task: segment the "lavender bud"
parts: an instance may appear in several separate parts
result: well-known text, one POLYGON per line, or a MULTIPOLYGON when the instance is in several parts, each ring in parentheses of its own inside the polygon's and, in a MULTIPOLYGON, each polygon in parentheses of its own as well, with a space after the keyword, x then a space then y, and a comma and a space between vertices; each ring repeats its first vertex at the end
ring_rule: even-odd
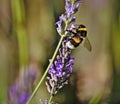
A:
POLYGON ((66 1, 65 6, 65 10, 66 10, 64 14, 63 14, 59 17, 59 21, 55 23, 57 24, 57 30, 59 34, 65 34, 66 32, 65 27, 66 23, 68 25, 74 24, 76 20, 76 18, 71 15, 75 14, 77 12, 80 4, 81 0, 64 0, 66 1))
POLYGON ((80 4, 81 0, 66 0, 66 4, 65 7, 67 16, 69 17, 73 14, 77 12, 80 4))

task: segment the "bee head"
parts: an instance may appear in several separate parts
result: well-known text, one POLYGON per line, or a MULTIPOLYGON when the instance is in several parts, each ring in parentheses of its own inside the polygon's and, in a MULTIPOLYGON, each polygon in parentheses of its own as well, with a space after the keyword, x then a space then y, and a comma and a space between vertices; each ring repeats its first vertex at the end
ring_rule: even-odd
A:
POLYGON ((87 30, 85 26, 81 24, 81 26, 80 24, 77 30, 77 33, 79 33, 81 37, 82 36, 84 39, 87 35, 87 30))

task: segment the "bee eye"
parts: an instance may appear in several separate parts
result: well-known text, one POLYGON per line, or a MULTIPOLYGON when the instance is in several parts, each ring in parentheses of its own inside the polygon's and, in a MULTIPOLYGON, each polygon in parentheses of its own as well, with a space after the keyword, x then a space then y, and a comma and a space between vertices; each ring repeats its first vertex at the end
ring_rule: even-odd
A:
POLYGON ((81 32, 81 36, 86 37, 87 35, 87 31, 81 31, 80 34, 81 32))

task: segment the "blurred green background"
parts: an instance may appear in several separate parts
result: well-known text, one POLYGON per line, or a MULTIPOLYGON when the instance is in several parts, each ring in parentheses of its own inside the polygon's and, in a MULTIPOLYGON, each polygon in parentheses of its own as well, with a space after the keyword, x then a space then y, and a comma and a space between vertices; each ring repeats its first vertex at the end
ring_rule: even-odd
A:
MULTIPOLYGON (((88 32, 88 37, 91 43, 92 47, 92 52, 88 52, 82 45, 77 48, 73 51, 72 56, 75 57, 75 63, 73 69, 73 74, 70 80, 70 85, 64 87, 57 95, 57 96, 52 100, 61 104, 120 104, 120 0, 82 0, 79 10, 75 15, 77 19, 76 24, 82 24, 86 25, 88 32)), ((39 80, 48 64, 48 59, 50 59, 59 40, 60 36, 57 34, 55 22, 58 21, 60 15, 65 11, 64 7, 65 3, 65 0, 5 0, 0 0, 0 104, 6 104, 7 98, 7 92, 9 88, 13 83, 18 75, 21 69, 29 63, 30 64, 37 66, 40 74, 37 80, 39 80)), ((34 99, 34 104, 38 104, 40 98, 44 99, 49 98, 49 96, 44 83, 37 93, 34 99)))

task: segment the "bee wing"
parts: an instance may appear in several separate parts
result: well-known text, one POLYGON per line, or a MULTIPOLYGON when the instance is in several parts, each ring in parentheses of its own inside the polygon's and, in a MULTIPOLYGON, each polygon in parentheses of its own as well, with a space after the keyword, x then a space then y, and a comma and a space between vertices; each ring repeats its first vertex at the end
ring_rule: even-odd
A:
POLYGON ((88 51, 91 51, 92 49, 92 47, 88 38, 87 36, 84 41, 84 47, 86 47, 88 51))

